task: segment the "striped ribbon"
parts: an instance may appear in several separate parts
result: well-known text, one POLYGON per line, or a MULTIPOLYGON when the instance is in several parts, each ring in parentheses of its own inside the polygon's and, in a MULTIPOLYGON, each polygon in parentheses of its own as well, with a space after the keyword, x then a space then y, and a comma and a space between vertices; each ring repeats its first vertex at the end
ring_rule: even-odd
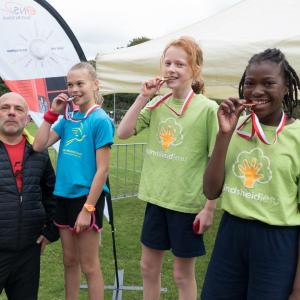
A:
POLYGON ((188 105, 195 94, 193 90, 190 90, 184 101, 184 102, 179 112, 176 111, 166 103, 164 102, 174 94, 172 92, 165 95, 158 101, 153 104, 149 105, 147 105, 147 108, 152 109, 156 108, 157 107, 163 103, 167 106, 167 108, 171 110, 175 115, 179 117, 182 116, 186 109, 187 109, 188 105))
POLYGON ((64 117, 67 120, 74 122, 79 122, 87 118, 91 112, 95 110, 100 108, 100 106, 95 104, 88 109, 83 117, 84 118, 74 118, 74 113, 80 110, 77 109, 73 110, 73 106, 72 101, 68 101, 66 104, 65 108, 64 117))
POLYGON ((277 142, 279 133, 282 131, 285 125, 286 121, 286 115, 283 111, 282 114, 281 120, 280 122, 276 129, 275 133, 275 137, 273 143, 269 142, 260 124, 259 120, 257 116, 253 111, 236 130, 238 135, 248 140, 250 139, 256 134, 261 141, 265 144, 269 145, 274 144, 277 142), (250 121, 252 121, 252 126, 251 133, 246 132, 241 129, 250 121))

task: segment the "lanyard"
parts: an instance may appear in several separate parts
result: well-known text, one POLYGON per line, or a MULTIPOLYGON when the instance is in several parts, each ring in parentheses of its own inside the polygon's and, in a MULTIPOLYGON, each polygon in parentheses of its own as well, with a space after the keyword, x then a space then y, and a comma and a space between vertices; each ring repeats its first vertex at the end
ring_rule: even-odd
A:
POLYGON ((153 104, 149 105, 147 105, 147 108, 152 110, 153 109, 157 107, 163 103, 177 116, 179 117, 182 116, 186 109, 187 109, 188 105, 195 94, 193 90, 190 90, 184 101, 184 102, 180 110, 180 112, 175 111, 173 108, 168 105, 169 104, 164 103, 167 99, 171 97, 173 93, 169 93, 165 95, 158 101, 153 104))
POLYGON ((269 145, 274 144, 277 142, 279 133, 282 131, 285 125, 286 119, 286 115, 283 111, 282 114, 281 120, 280 122, 276 129, 275 134, 275 138, 273 142, 274 143, 269 142, 260 124, 259 120, 257 116, 253 111, 246 119, 237 129, 237 134, 243 138, 244 138, 248 140, 250 139, 256 134, 261 141, 265 144, 269 145), (246 132, 241 130, 251 119, 252 123, 252 128, 251 133, 246 132))
POLYGON ((91 112, 95 110, 100 108, 100 106, 95 104, 88 109, 83 117, 84 118, 74 118, 74 113, 80 110, 77 110, 79 109, 73 110, 73 103, 72 105, 71 101, 68 101, 65 108, 64 118, 67 120, 74 122, 79 122, 87 118, 91 112))

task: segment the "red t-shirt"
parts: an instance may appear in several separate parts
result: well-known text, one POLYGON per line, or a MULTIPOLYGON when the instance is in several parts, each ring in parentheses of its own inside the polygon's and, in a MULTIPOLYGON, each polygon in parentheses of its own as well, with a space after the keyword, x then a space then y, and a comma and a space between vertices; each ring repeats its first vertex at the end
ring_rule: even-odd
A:
POLYGON ((22 182, 23 184, 22 175, 23 163, 25 146, 26 140, 24 136, 23 135, 21 142, 15 145, 4 144, 8 153, 11 163, 16 180, 17 186, 20 193, 22 189, 22 182))

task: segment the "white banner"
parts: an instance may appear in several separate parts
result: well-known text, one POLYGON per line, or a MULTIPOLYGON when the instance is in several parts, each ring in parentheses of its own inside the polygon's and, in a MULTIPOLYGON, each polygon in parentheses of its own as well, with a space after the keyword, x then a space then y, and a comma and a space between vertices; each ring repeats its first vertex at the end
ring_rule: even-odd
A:
MULTIPOLYGON (((0 26, 1 30, 0 57, 0 76, 11 91, 17 92, 25 98, 29 106, 31 116, 35 123, 39 126, 41 125, 43 113, 49 109, 51 102, 56 95, 66 91, 66 74, 71 67, 78 62, 87 60, 77 40, 69 27, 61 17, 50 4, 43 0, 24 0, 14 1, 0 0, 0 26)), ((105 204, 105 216, 109 220, 107 209, 105 204)), ((54 149, 58 150, 58 144, 56 144, 54 149)))
POLYGON ((14 1, 0 0, 0 24, 1 28, 0 61, 0 75, 10 90, 17 92, 23 95, 28 102, 31 111, 38 112, 43 112, 47 111, 53 98, 59 93, 66 90, 66 81, 65 77, 70 67, 81 60, 86 60, 77 40, 68 26, 56 11, 45 1, 40 1, 24 0, 14 1))

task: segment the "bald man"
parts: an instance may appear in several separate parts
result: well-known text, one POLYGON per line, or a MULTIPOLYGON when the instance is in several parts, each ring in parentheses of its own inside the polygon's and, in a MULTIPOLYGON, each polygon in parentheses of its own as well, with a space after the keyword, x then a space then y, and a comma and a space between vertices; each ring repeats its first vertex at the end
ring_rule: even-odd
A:
POLYGON ((0 294, 4 288, 9 300, 33 300, 38 299, 38 292, 40 268, 40 255, 42 250, 47 243, 58 239, 58 234, 52 220, 56 204, 56 200, 53 193, 55 177, 48 153, 36 153, 29 142, 29 136, 24 135, 24 129, 29 119, 27 103, 23 97, 16 93, 6 93, 0 97, 0 294))

